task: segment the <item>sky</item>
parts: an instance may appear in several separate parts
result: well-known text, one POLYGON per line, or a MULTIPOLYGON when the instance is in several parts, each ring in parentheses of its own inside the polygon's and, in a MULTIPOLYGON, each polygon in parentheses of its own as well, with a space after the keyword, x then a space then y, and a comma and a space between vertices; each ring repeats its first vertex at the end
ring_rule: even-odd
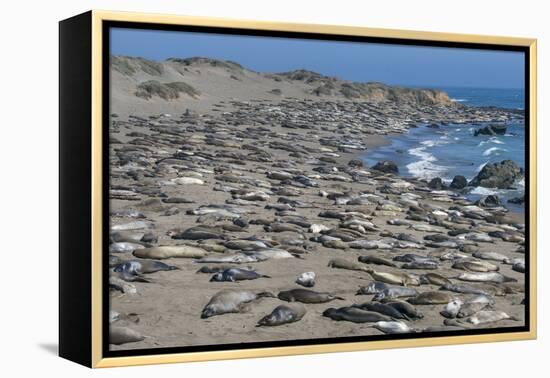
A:
POLYGON ((197 56, 234 61, 250 69, 261 72, 281 72, 299 69, 305 69, 348 80, 361 82, 378 81, 386 84, 431 87, 524 88, 524 54, 520 52, 380 44, 359 42, 347 42, 284 38, 228 35, 174 31, 164 31, 118 28, 111 28, 111 55, 137 56, 152 60, 164 60, 171 57, 184 58, 197 56))

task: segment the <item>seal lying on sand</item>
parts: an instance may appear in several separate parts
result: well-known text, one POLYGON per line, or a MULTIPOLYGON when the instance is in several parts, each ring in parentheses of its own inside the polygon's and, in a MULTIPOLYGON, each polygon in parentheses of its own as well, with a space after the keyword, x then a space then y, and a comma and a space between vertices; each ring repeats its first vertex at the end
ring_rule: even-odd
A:
POLYGON ((201 314, 201 318, 206 318, 227 313, 235 313, 242 312, 245 308, 246 304, 262 297, 275 297, 272 293, 266 292, 254 293, 250 291, 238 290, 223 290, 214 295, 203 309, 201 314))
POLYGON ((334 258, 329 261, 328 266, 329 267, 343 269, 352 270, 363 271, 367 272, 368 268, 362 265, 352 261, 347 260, 343 258, 334 258))
POLYGON ((116 326, 109 326, 109 343, 117 345, 128 343, 141 341, 145 339, 145 337, 136 331, 126 327, 116 326))
POLYGON ((354 305, 351 307, 356 307, 368 311, 377 312, 395 319, 402 319, 409 320, 409 317, 402 313, 392 306, 386 304, 378 303, 369 302, 361 304, 354 305))
POLYGON ((252 270, 243 269, 237 268, 229 268, 222 272, 218 272, 211 277, 210 282, 221 282, 225 281, 234 282, 244 280, 252 280, 264 277, 265 278, 271 278, 270 276, 266 275, 259 274, 252 270))
POLYGON ((367 311, 357 307, 343 307, 338 309, 334 308, 329 308, 323 312, 323 316, 328 317, 334 320, 339 321, 348 321, 356 323, 362 323, 384 321, 390 321, 391 318, 377 312, 367 311))
POLYGON ((368 272, 375 280, 380 281, 385 283, 394 284, 405 286, 420 286, 420 279, 416 276, 401 272, 396 272, 392 273, 386 272, 380 272, 369 269, 368 272))
POLYGON ((329 302, 336 299, 340 300, 344 300, 344 298, 325 292, 317 292, 312 290, 302 289, 293 289, 286 291, 282 291, 278 294, 278 298, 285 301, 290 302, 315 303, 324 303, 329 302))
POLYGON ((177 246, 161 246, 148 248, 138 249, 133 252, 133 255, 139 258, 150 259, 165 259, 173 257, 178 258, 200 258, 206 256, 206 250, 196 247, 184 245, 177 246))
POLYGON ((400 321, 380 321, 371 326, 387 334, 399 334, 406 333, 419 332, 416 330, 411 328, 406 324, 400 321))
POLYGON ((447 292, 443 291, 431 291, 429 292, 425 292, 421 293, 415 297, 408 299, 408 302, 412 304, 421 305, 442 304, 446 304, 450 302, 454 299, 453 295, 447 292))
POLYGON ((125 272, 129 274, 137 275, 162 271, 178 270, 178 267, 166 264, 160 261, 148 260, 136 261, 138 260, 133 260, 124 262, 116 266, 114 270, 116 272, 125 272))
POLYGON ((259 320, 257 326, 277 326, 298 321, 302 319, 306 312, 306 310, 304 306, 298 303, 292 303, 278 306, 268 315, 259 320))

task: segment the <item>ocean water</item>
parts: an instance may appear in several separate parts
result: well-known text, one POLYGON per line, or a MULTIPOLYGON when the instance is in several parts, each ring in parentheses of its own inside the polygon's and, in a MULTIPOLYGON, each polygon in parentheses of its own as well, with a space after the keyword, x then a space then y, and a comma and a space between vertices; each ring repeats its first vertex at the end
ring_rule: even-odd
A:
MULTIPOLYGON (((397 163, 401 176, 429 179, 440 176, 445 182, 450 183, 455 175, 463 175, 469 180, 475 177, 485 164, 509 159, 525 169, 525 129, 523 121, 517 122, 509 122, 506 134, 501 136, 474 136, 474 131, 486 125, 484 124, 457 124, 441 125, 439 129, 430 128, 425 125, 420 125, 404 134, 389 138, 390 144, 368 151, 363 158, 370 167, 380 160, 391 160, 397 163)), ((524 108, 523 90, 509 89, 453 88, 440 88, 447 92, 451 98, 468 106, 493 106, 518 109, 524 108)), ((506 200, 524 195, 524 181, 516 182, 513 190, 505 190, 477 187, 470 190, 467 197, 474 200, 490 194, 497 194, 510 210, 523 213, 523 205, 507 204, 506 200)))

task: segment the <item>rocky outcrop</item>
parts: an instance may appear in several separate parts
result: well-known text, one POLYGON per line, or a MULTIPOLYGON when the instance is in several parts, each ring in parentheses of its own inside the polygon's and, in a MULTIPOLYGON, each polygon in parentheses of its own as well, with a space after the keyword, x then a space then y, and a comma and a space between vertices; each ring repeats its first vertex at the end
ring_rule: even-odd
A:
POLYGON ((524 170, 511 160, 505 160, 500 162, 486 164, 474 179, 470 181, 469 186, 480 186, 490 188, 494 188, 505 189, 510 187, 518 180, 524 176, 524 170))
POLYGON ((505 134, 507 129, 506 125, 498 124, 492 124, 494 125, 489 125, 480 129, 476 130, 475 129, 474 136, 483 135, 495 136, 496 135, 503 135, 505 134))
POLYGON ((398 168, 396 164, 392 161, 383 161, 376 163, 371 169, 386 173, 398 174, 398 168))

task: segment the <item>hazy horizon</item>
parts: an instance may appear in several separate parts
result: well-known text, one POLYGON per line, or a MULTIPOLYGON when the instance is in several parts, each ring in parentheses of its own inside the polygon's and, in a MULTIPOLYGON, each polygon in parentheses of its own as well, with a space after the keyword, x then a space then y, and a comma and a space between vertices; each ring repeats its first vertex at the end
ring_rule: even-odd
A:
POLYGON ((380 82, 391 85, 431 88, 475 88, 524 90, 524 53, 505 51, 381 44, 358 42, 325 41, 272 37, 261 37, 185 32, 111 28, 111 54, 138 57, 159 61, 174 58, 204 57, 214 59, 234 61, 253 71, 274 73, 303 69, 356 82, 380 82))

